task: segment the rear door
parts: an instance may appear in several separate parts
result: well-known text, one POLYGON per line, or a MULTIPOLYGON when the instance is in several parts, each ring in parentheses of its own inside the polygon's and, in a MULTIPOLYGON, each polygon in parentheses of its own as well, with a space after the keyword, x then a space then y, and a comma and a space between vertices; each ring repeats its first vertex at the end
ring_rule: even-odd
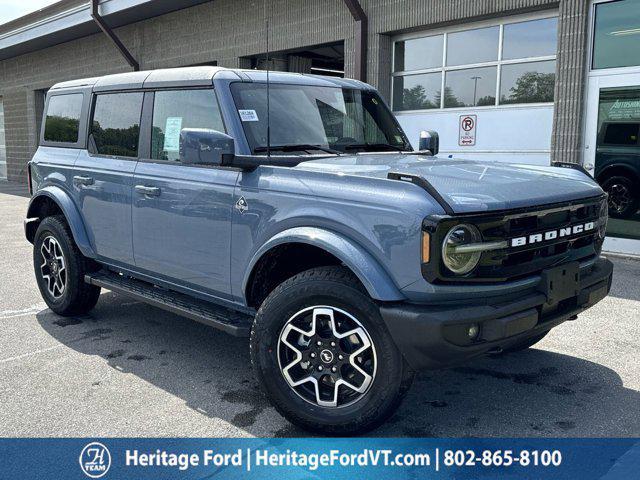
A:
POLYGON ((140 124, 143 96, 142 92, 101 93, 94 97, 91 112, 87 150, 82 150, 76 162, 73 180, 77 203, 82 213, 89 238, 98 256, 102 260, 118 264, 132 265, 134 261, 133 257, 131 211, 133 175, 138 156, 140 124))
POLYGON ((185 287, 207 292, 222 298, 230 297, 229 271, 230 265, 231 219, 234 186, 239 175, 238 171, 225 168, 181 164, 179 157, 179 135, 182 128, 200 128, 226 131, 214 90, 209 88, 161 90, 146 93, 143 120, 143 155, 135 170, 133 196, 133 241, 136 266, 146 273, 185 287))

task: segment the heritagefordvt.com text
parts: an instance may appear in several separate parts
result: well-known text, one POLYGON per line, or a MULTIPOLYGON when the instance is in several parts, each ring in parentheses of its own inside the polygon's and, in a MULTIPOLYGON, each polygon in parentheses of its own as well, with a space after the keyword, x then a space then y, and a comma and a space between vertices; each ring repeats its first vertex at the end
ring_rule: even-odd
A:
POLYGON ((288 449, 282 452, 276 452, 264 449, 238 449, 237 451, 222 453, 211 450, 205 450, 200 453, 171 453, 160 449, 153 452, 140 452, 136 450, 126 450, 125 457, 125 466, 130 467, 163 467, 176 468, 183 471, 193 467, 214 467, 227 466, 244 468, 250 471, 254 467, 272 467, 289 466, 305 468, 313 472, 321 467, 380 466, 396 466, 400 467, 413 466, 431 467, 432 454, 426 453, 395 453, 391 450, 365 449, 358 453, 345 453, 338 450, 332 450, 322 453, 306 453, 294 451, 288 449))

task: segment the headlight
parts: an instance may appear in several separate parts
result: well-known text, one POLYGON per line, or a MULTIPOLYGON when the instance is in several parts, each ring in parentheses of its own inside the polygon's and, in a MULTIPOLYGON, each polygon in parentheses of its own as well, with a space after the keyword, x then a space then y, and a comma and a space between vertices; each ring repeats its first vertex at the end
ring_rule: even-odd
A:
POLYGON ((468 273, 476 267, 481 257, 481 252, 477 251, 471 252, 464 252, 456 251, 457 248, 465 245, 479 243, 482 239, 479 231, 475 226, 467 224, 461 224, 452 228, 447 234, 444 239, 442 247, 442 256, 445 266, 452 272, 459 275, 463 275, 468 273))

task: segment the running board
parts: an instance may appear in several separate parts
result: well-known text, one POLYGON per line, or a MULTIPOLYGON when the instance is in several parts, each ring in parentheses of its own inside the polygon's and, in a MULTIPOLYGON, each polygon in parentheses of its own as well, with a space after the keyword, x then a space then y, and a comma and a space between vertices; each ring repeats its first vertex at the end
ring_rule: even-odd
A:
POLYGON ((102 271, 85 275, 85 282, 97 286, 128 296, 140 301, 166 310, 216 328, 235 336, 248 337, 253 319, 251 315, 245 314, 208 302, 194 298, 184 294, 158 287, 146 282, 108 271, 102 271))

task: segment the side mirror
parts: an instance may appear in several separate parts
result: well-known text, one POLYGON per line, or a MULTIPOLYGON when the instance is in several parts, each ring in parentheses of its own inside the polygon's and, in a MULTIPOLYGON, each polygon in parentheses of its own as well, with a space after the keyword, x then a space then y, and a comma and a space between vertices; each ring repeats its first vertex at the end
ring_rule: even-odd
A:
POLYGON ((435 131, 427 131, 425 130, 420 132, 419 145, 419 151, 429 150, 433 155, 437 155, 439 151, 439 134, 435 131))
POLYGON ((194 128, 185 128, 180 131, 179 149, 180 161, 185 164, 210 165, 222 165, 224 163, 224 156, 233 156, 235 151, 234 139, 224 133, 215 130, 194 128))

